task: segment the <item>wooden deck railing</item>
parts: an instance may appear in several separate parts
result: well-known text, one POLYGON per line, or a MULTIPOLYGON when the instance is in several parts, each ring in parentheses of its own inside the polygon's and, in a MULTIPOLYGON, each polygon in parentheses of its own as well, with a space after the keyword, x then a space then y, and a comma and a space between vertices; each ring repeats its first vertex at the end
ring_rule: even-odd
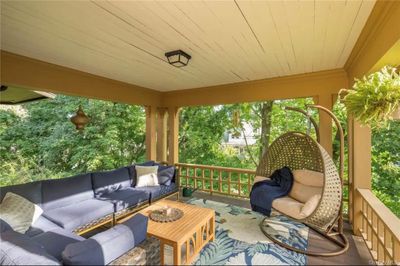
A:
POLYGON ((248 198, 254 180, 255 174, 254 170, 213 166, 178 163, 177 165, 180 183, 181 186, 187 186, 198 189, 198 190, 212 193, 216 193, 239 197, 248 198))
MULTIPOLYGON (((255 175, 255 170, 214 166, 193 164, 177 163, 178 171, 180 178, 180 186, 189 186, 205 192, 216 193, 239 197, 248 198, 255 175)), ((348 206, 349 202, 348 197, 344 197, 344 215, 346 220, 348 214, 348 206)), ((348 186, 347 180, 343 185, 348 186)))
POLYGON ((400 219, 395 216, 369 189, 357 189, 357 193, 361 196, 361 201, 362 205, 361 210, 361 216, 362 222, 359 231, 377 264, 383 264, 387 265, 400 264, 400 219))

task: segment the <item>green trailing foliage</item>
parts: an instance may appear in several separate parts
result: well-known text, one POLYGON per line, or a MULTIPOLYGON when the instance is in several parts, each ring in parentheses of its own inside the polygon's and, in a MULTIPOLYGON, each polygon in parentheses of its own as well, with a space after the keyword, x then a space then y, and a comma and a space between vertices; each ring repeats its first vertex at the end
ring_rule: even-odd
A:
POLYGON ((345 90, 348 94, 342 99, 348 112, 354 116, 354 118, 361 122, 362 124, 371 126, 373 128, 387 126, 393 112, 398 110, 400 107, 400 76, 398 73, 396 68, 390 66, 386 66, 379 71, 366 76, 359 80, 357 78, 353 86, 353 90, 345 90))

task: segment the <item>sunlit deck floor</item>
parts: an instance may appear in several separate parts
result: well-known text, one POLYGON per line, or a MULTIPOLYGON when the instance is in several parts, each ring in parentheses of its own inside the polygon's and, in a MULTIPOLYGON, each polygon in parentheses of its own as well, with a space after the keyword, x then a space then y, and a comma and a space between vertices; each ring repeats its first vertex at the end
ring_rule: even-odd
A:
MULTIPOLYGON (((370 265, 374 263, 366 246, 361 238, 353 235, 351 233, 349 224, 345 223, 345 232, 350 244, 349 250, 345 253, 341 255, 333 257, 320 257, 308 256, 307 259, 308 265, 370 265)), ((206 199, 235 205, 250 209, 249 200, 233 198, 219 195, 210 195, 209 193, 195 192, 192 197, 206 199)), ((323 248, 325 250, 330 248, 334 249, 334 246, 325 240, 318 234, 310 230, 308 249, 317 251, 323 248)), ((183 201, 190 199, 181 197, 180 199, 183 201)))

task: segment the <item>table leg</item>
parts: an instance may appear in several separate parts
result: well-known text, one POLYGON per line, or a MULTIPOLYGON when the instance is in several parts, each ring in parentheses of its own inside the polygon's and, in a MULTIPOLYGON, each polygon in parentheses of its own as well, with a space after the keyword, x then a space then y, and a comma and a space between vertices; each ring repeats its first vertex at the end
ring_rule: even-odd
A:
POLYGON ((161 265, 165 265, 164 260, 164 255, 165 257, 164 252, 165 246, 163 241, 161 239, 160 242, 160 263, 161 265))
POLYGON ((181 265, 181 247, 179 243, 175 243, 173 247, 174 251, 173 254, 174 252, 174 265, 181 265))

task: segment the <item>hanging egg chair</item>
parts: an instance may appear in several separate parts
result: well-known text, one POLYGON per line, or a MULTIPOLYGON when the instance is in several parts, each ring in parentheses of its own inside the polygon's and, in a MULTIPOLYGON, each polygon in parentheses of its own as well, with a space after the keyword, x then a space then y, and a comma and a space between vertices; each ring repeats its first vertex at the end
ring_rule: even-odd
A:
MULTIPOLYGON (((308 226, 340 248, 333 251, 323 252, 316 252, 303 250, 289 245, 269 232, 264 225, 269 220, 268 216, 264 219, 260 226, 264 234, 274 242, 288 249, 304 254, 318 256, 333 256, 341 254, 347 250, 349 245, 347 240, 343 233, 343 221, 342 204, 343 184, 342 180, 343 176, 343 139, 343 131, 339 122, 332 112, 321 106, 313 105, 309 105, 308 108, 316 108, 325 112, 332 117, 337 127, 340 137, 340 155, 339 172, 337 169, 333 160, 321 145, 309 135, 301 132, 287 132, 276 139, 269 147, 265 158, 267 162, 265 172, 265 176, 269 176, 276 170, 286 166, 290 168, 293 172, 298 171, 308 171, 311 173, 309 179, 321 179, 319 180, 303 180, 302 190, 298 190, 299 198, 291 191, 287 197, 275 199, 273 202, 272 207, 281 213, 291 218, 308 226), (319 201, 314 210, 308 215, 298 215, 293 213, 293 206, 304 206, 304 200, 302 203, 300 195, 304 195, 308 185, 314 183, 321 183, 319 201)), ((318 129, 314 120, 305 112, 299 109, 293 108, 288 109, 302 113, 308 116, 309 120, 309 125, 313 124, 317 133, 318 129)), ((318 132, 317 134, 317 140, 319 140, 318 132)))

